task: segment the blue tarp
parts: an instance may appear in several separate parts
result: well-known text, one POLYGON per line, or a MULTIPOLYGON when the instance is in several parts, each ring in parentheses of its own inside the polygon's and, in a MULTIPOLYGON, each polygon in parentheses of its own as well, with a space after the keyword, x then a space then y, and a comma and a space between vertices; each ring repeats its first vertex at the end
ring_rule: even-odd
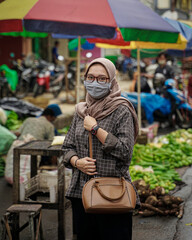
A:
MULTIPOLYGON (((155 110, 160 110, 162 114, 166 115, 170 113, 171 113, 171 103, 169 100, 162 97, 160 95, 147 93, 141 93, 141 107, 144 109, 146 117, 149 123, 150 124, 154 122, 154 119, 153 114, 155 110)), ((126 98, 133 103, 134 106, 137 106, 137 93, 128 93, 124 92, 123 94, 122 92, 122 96, 126 98)))

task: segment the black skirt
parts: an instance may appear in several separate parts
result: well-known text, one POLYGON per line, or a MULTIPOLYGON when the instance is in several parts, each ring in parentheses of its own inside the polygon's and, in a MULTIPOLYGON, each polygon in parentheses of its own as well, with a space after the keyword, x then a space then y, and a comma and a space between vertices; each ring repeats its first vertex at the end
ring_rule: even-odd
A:
POLYGON ((120 214, 91 214, 85 213, 84 208, 82 203, 82 199, 76 198, 70 198, 72 204, 73 216, 73 231, 77 236, 77 240, 131 240, 132 238, 132 213, 120 214))

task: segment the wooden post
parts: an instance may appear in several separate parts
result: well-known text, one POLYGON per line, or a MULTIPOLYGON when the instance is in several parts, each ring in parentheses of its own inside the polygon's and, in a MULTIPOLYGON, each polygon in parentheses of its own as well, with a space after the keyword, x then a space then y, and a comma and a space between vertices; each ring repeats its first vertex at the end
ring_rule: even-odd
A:
POLYGON ((77 72, 76 87, 76 103, 79 103, 80 99, 80 68, 81 52, 81 37, 78 37, 78 44, 77 59, 77 72))
POLYGON ((20 198, 20 185, 19 187, 20 181, 20 156, 19 151, 18 149, 14 149, 14 155, 13 160, 14 164, 13 173, 13 203, 18 203, 18 202, 20 198))
POLYGON ((65 66, 65 70, 66 68, 65 73, 65 85, 66 97, 66 101, 68 104, 69 100, 69 89, 68 84, 69 86, 68 81, 69 83, 68 79, 67 75, 68 77, 68 61, 66 61, 65 66))
POLYGON ((137 48, 137 70, 138 74, 137 85, 138 101, 138 107, 137 105, 138 109, 137 107, 138 116, 139 130, 139 136, 141 133, 141 96, 140 98, 141 90, 141 86, 140 81, 141 81, 140 62, 140 48, 137 48))
POLYGON ((65 240, 65 169, 63 164, 61 162, 58 167, 58 239, 62 239, 65 240))
MULTIPOLYGON (((13 176, 13 203, 17 204, 19 202, 20 198, 20 154, 18 149, 14 149, 13 152, 14 152, 13 163, 14 161, 13 176)), ((13 224, 14 240, 19 240, 19 231, 17 231, 19 228, 19 215, 18 213, 13 215, 13 224)))

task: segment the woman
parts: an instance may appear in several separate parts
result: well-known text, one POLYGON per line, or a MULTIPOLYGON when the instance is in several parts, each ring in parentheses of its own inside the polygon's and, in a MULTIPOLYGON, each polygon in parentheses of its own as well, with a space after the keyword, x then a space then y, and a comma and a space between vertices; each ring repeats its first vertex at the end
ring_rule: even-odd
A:
POLYGON ((133 148, 138 132, 138 126, 136 114, 130 102, 121 96, 121 92, 115 77, 116 70, 114 64, 106 58, 97 58, 90 63, 85 73, 85 79, 84 84, 87 91, 86 102, 79 103, 76 107, 76 112, 69 130, 64 142, 63 148, 64 154, 64 163, 66 167, 72 167, 74 170, 70 186, 65 196, 71 200, 72 204, 74 224, 74 229, 77 234, 77 239, 85 240, 90 239, 105 240, 110 239, 127 240, 131 239, 132 231, 132 213, 111 215, 105 214, 87 214, 84 210, 81 197, 83 186, 89 179, 95 175, 98 177, 117 177, 124 176, 126 180, 131 181, 131 179, 128 171, 131 160, 133 148), (92 134, 93 150, 93 159, 89 157, 88 134, 90 130, 92 134))

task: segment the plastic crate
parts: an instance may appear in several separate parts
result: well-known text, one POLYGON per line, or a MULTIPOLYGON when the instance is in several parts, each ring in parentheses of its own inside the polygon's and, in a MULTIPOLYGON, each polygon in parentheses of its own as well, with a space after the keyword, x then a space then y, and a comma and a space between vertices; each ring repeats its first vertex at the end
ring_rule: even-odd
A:
MULTIPOLYGON (((20 197, 20 198, 24 199, 29 197, 35 193, 38 192, 44 192, 42 193, 50 192, 50 188, 53 188, 54 186, 56 193, 57 191, 57 187, 58 177, 57 170, 53 171, 39 171, 37 175, 29 179, 23 183, 21 184, 20 197)), ((65 170, 65 189, 67 189, 70 183, 72 174, 72 171, 68 170, 65 170)))

